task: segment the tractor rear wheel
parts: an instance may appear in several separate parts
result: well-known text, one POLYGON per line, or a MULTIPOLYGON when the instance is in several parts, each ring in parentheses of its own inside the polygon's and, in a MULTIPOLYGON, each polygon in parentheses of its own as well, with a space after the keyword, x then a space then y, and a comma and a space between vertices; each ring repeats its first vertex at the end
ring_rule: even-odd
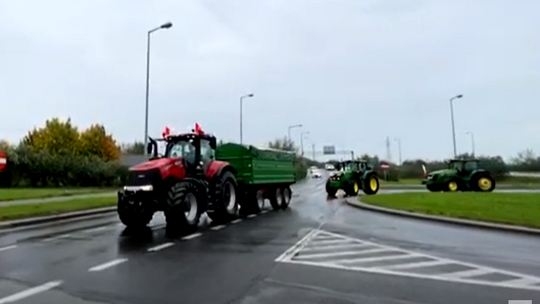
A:
POLYGON ((192 233, 197 229, 201 214, 202 209, 199 201, 199 197, 196 186, 189 182, 178 182, 171 187, 167 194, 166 203, 165 215, 168 228, 173 228, 183 233, 192 233))
POLYGON ((490 192, 494 190, 496 182, 495 181, 490 175, 486 174, 478 174, 472 179, 471 183, 474 191, 485 192, 490 192))
POLYGON ((212 210, 208 210, 207 214, 213 221, 220 222, 227 222, 236 218, 239 214, 239 205, 237 192, 238 188, 237 182, 235 176, 229 171, 225 171, 217 180, 215 183, 214 192, 212 199, 212 210))
POLYGON ((375 174, 371 174, 366 177, 366 179, 363 183, 363 192, 368 195, 372 195, 377 193, 379 191, 380 185, 379 180, 375 174))

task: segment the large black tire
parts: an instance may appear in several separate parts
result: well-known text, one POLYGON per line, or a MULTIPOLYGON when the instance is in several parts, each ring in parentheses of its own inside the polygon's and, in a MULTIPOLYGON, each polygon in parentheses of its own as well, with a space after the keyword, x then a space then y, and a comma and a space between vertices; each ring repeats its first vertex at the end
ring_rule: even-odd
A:
POLYGON ((427 190, 431 192, 441 192, 442 190, 440 186, 433 184, 429 185, 426 185, 427 190))
POLYGON ((345 190, 346 195, 349 196, 357 196, 360 189, 360 183, 356 180, 352 180, 345 190))
POLYGON ((365 180, 362 184, 363 188, 363 192, 367 195, 372 195, 376 194, 379 190, 380 187, 380 183, 378 178, 374 173, 367 175, 365 180))
POLYGON ((230 171, 226 171, 220 176, 219 176, 215 182, 214 189, 214 194, 212 197, 212 209, 207 211, 207 214, 213 221, 221 223, 227 222, 238 217, 239 213, 238 190, 238 185, 235 176, 230 171))
POLYGON ((200 197, 196 185, 190 182, 183 181, 174 184, 169 190, 167 194, 165 214, 168 229, 173 228, 179 232, 184 233, 191 233, 197 230, 202 210, 201 202, 199 200, 200 197))
POLYGON ((281 209, 287 209, 289 205, 292 198, 292 190, 287 186, 282 189, 283 200, 281 205, 281 209))
POLYGON ((330 187, 330 185, 327 181, 326 186, 326 191, 328 196, 331 197, 335 197, 336 194, 338 189, 337 189, 330 187))
POLYGON ((140 207, 136 208, 130 205, 126 199, 119 199, 117 205, 117 211, 120 221, 126 226, 132 228, 141 228, 146 227, 153 217, 155 211, 143 209, 140 207))
POLYGON ((479 173, 474 175, 471 181, 472 190, 474 191, 481 192, 491 192, 495 189, 496 183, 496 182, 492 176, 488 174, 483 173, 479 173))
POLYGON ((273 190, 275 192, 269 196, 270 203, 273 209, 276 210, 282 209, 283 201, 283 193, 281 188, 279 187, 278 187, 273 190))
POLYGON ((445 184, 444 189, 445 192, 455 192, 459 191, 461 187, 460 182, 454 179, 450 180, 445 184))

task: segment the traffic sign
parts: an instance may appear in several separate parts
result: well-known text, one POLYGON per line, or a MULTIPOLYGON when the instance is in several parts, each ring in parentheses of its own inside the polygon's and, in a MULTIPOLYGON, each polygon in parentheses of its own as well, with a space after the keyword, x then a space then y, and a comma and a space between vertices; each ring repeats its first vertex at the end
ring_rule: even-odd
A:
POLYGON ((389 169, 390 165, 386 163, 381 163, 380 166, 382 169, 389 169))
POLYGON ((336 146, 323 146, 323 154, 326 155, 334 155, 336 154, 335 147, 336 146))
POLYGON ((7 164, 7 157, 5 153, 1 152, 0 153, 0 172, 1 172, 6 168, 7 164))

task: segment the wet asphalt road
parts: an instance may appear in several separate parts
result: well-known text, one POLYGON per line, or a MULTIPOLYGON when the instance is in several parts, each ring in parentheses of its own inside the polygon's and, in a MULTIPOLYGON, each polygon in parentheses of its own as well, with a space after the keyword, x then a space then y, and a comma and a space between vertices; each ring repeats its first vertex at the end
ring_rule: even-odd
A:
POLYGON ((122 304, 171 303, 218 304, 222 303, 263 304, 283 303, 374 304, 450 304, 461 303, 488 304, 505 303, 509 300, 527 300, 540 301, 540 287, 535 280, 540 276, 540 238, 423 222, 369 212, 346 205, 340 199, 328 200, 325 195, 323 180, 304 182, 296 187, 290 210, 276 212, 271 211, 224 226, 203 225, 197 234, 183 237, 166 237, 162 215, 156 215, 148 231, 135 233, 124 229, 113 214, 97 217, 90 220, 56 224, 29 230, 25 229, 0 232, 0 303, 42 304, 71 303, 118 303, 122 304), (432 275, 404 274, 408 264, 422 258, 433 265, 446 266, 450 263, 465 265, 478 275, 491 271, 500 271, 519 277, 506 286, 462 280, 442 272, 432 275), (392 265, 380 255, 390 250, 401 251, 409 259, 400 270, 389 270, 392 265), (359 261, 359 250, 364 250, 359 261), (295 246, 300 240, 303 246, 295 246))

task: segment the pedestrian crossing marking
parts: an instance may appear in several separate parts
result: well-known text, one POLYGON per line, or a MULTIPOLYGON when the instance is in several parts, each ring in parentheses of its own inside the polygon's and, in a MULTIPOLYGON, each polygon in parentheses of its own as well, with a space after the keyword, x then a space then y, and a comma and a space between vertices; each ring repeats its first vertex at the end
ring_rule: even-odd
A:
POLYGON ((540 291, 540 277, 503 270, 475 264, 448 259, 375 243, 317 229, 313 229, 309 232, 298 242, 277 258, 275 262, 332 268, 353 271, 357 271, 411 277, 423 279, 501 287, 523 289, 540 291))

